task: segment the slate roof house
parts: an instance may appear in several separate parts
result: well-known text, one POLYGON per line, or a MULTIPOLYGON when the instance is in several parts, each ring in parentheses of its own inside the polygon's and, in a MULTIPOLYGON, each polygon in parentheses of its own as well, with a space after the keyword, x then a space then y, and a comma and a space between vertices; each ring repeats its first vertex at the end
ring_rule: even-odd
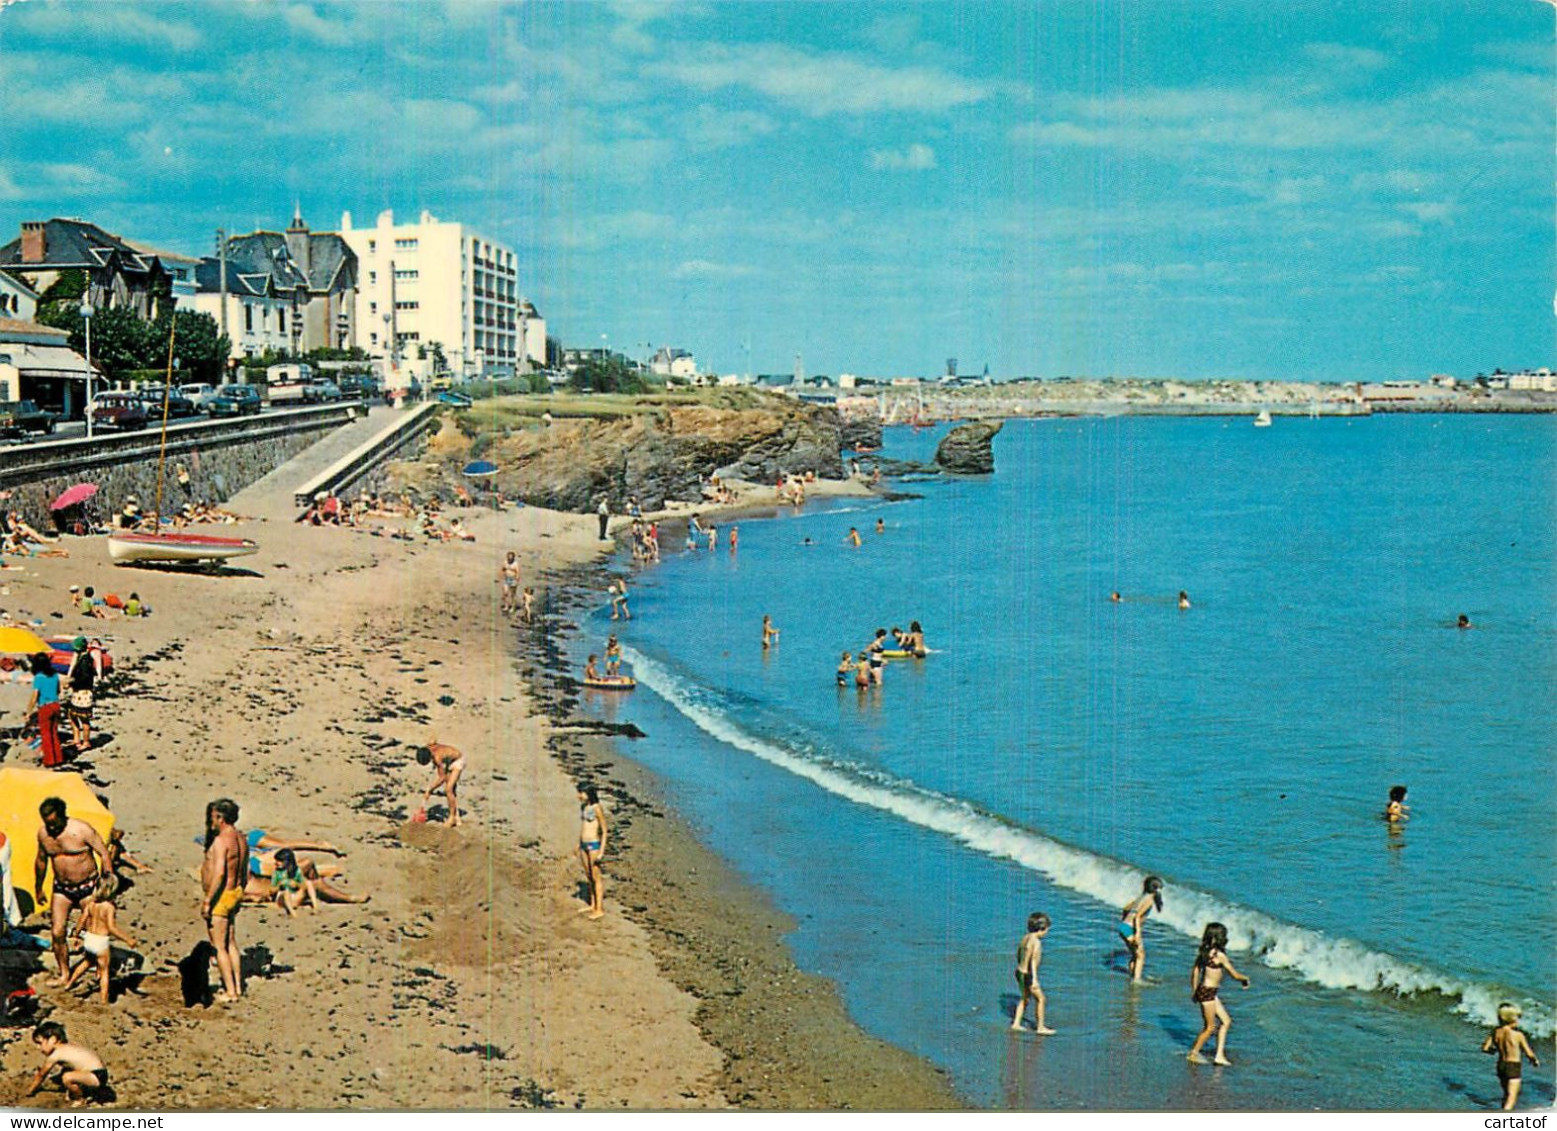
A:
POLYGON ((311 232, 298 211, 286 232, 260 231, 228 239, 229 287, 235 262, 252 273, 268 273, 284 288, 301 282, 307 297, 301 308, 301 328, 296 333, 297 349, 305 352, 319 348, 349 348, 357 344, 355 314, 358 271, 357 257, 337 232, 311 232))
POLYGON ((46 221, 23 221, 19 238, 0 247, 0 268, 40 294, 68 271, 81 270, 87 274, 89 299, 95 309, 127 308, 146 319, 153 319, 171 299, 171 278, 156 255, 144 252, 95 225, 80 219, 54 218, 46 221))

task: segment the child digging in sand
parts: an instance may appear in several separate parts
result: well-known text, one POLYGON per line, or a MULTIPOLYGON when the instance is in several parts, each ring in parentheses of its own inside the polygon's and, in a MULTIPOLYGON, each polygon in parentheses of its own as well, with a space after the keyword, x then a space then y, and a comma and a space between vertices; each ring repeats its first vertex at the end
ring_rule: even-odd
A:
POLYGON ((1056 1032, 1045 1024, 1046 999, 1038 980, 1038 971, 1042 958, 1042 940, 1049 930, 1051 923, 1049 917, 1041 912, 1035 912, 1027 919, 1027 932, 1019 942, 1015 974, 1021 993, 1013 1017, 1011 1028, 1018 1031, 1023 1030, 1023 1019, 1028 1000, 1034 1001, 1035 1015, 1035 1032, 1042 1035, 1051 1035, 1056 1032))
POLYGON ((140 944, 117 928, 115 898, 119 885, 117 877, 111 873, 102 877, 96 890, 86 903, 73 935, 81 939, 83 956, 71 970, 63 989, 73 987, 92 963, 96 965, 101 1002, 106 1005, 110 1003, 110 979, 112 960, 111 939, 116 938, 135 949, 140 944))
POLYGON ((45 1022, 34 1028, 32 1040, 45 1058, 25 1096, 35 1095, 55 1068, 61 1069, 59 1082, 75 1106, 79 1107, 89 1098, 106 1100, 109 1074, 100 1056, 83 1046, 68 1043, 66 1031, 58 1022, 45 1022))
POLYGON ((1513 1110, 1522 1086, 1522 1057, 1527 1055, 1537 1068, 1540 1062, 1523 1031, 1517 1027, 1523 1010, 1517 1005, 1505 1002, 1498 1006, 1499 1026, 1492 1031, 1483 1043, 1482 1051, 1498 1055, 1497 1074, 1503 1092, 1502 1110, 1513 1110))

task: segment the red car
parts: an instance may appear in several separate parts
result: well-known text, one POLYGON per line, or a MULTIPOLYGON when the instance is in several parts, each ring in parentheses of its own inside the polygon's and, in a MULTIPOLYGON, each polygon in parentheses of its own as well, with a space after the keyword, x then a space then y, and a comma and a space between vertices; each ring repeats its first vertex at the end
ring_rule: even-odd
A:
POLYGON ((88 409, 95 427, 119 430, 136 430, 144 428, 148 421, 148 416, 143 402, 134 394, 126 392, 108 392, 96 396, 88 409))

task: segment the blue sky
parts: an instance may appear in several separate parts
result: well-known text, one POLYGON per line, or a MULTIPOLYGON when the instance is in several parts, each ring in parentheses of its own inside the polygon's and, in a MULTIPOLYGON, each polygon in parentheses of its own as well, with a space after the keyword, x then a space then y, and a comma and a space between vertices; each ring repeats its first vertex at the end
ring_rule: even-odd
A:
POLYGON ((1536 0, 1054 3, 822 4, 157 3, 23 1, 0 9, 0 238, 14 239, 20 220, 78 214, 126 235, 202 254, 215 228, 284 227, 296 197, 313 227, 334 227, 344 209, 365 224, 383 207, 468 221, 521 253, 521 284, 567 344, 680 345, 725 370, 787 372, 800 352, 810 372, 935 373, 954 355, 966 372, 1352 380, 1553 363, 1554 9, 1536 0))

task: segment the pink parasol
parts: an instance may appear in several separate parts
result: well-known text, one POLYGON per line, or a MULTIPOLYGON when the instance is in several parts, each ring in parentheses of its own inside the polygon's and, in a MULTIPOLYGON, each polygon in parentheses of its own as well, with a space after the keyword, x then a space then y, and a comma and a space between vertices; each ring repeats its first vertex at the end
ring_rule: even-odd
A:
POLYGON ((51 511, 57 511, 82 502, 95 496, 99 489, 96 484, 88 483, 81 483, 67 489, 50 504, 51 511))

